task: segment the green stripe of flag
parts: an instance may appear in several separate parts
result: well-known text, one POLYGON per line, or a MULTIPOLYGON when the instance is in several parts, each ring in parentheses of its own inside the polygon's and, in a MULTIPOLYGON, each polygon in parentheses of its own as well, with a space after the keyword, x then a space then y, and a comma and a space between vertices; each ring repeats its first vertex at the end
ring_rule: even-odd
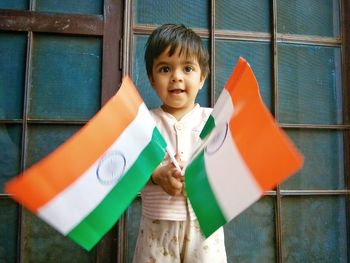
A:
POLYGON ((200 134, 200 137, 202 140, 214 129, 215 125, 215 120, 213 116, 211 115, 210 115, 202 130, 200 134))
POLYGON ((130 204, 137 194, 149 179, 150 175, 163 159, 165 154, 165 150, 166 144, 159 132, 156 128, 153 131, 151 142, 146 146, 130 169, 126 173, 122 178, 103 200, 87 217, 68 234, 68 236, 87 250, 90 250, 113 225, 119 218, 130 204))
POLYGON ((191 197, 191 204, 196 214, 199 223, 203 233, 207 238, 220 227, 228 222, 227 221, 222 213, 214 194, 211 188, 205 168, 204 151, 202 150, 186 169, 185 183, 187 195, 191 197), (207 209, 203 209, 204 206, 207 209))

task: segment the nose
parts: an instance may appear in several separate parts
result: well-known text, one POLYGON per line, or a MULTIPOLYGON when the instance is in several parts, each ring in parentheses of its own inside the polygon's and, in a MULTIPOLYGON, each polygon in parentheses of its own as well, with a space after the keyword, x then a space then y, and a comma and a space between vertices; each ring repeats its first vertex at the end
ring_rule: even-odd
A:
POLYGON ((177 70, 173 70, 171 81, 174 82, 182 82, 183 80, 183 74, 181 70, 179 69, 175 69, 177 70))

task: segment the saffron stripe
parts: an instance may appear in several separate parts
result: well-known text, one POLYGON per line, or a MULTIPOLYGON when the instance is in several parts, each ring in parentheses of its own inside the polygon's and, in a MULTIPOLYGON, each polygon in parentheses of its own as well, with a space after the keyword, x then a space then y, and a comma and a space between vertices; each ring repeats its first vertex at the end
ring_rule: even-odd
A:
POLYGON ((15 178, 5 185, 5 192, 14 196, 14 198, 34 213, 40 208, 74 181, 92 165, 110 146, 120 135, 127 126, 132 122, 136 115, 142 100, 136 89, 130 79, 126 77, 123 81, 122 85, 117 94, 112 98, 106 104, 87 124, 55 151, 27 170, 22 175, 15 178), (117 112, 124 113, 116 116, 117 112), (80 148, 84 144, 84 149, 80 148), (40 191, 40 195, 36 194, 40 191))
POLYGON ((269 111, 263 103, 260 97, 257 82, 251 69, 247 63, 241 79, 237 82, 232 96, 236 110, 229 124, 232 136, 243 158, 260 186, 264 191, 272 189, 278 183, 282 181, 302 167, 303 158, 285 134, 279 127, 269 111))
POLYGON ((226 223, 227 221, 222 213, 215 196, 209 183, 207 174, 205 169, 206 165, 204 161, 204 153, 202 150, 186 169, 185 183, 187 195, 190 197, 190 201, 193 209, 194 210, 203 233, 206 237, 210 236, 213 232, 226 223))
POLYGON ((162 137, 157 129, 154 129, 152 139, 149 145, 146 147, 132 167, 129 169, 125 175, 112 190, 96 208, 78 225, 68 234, 69 237, 89 251, 112 226, 130 204, 140 190, 146 183, 148 180, 150 175, 163 159, 165 155, 165 150, 166 144, 162 137))

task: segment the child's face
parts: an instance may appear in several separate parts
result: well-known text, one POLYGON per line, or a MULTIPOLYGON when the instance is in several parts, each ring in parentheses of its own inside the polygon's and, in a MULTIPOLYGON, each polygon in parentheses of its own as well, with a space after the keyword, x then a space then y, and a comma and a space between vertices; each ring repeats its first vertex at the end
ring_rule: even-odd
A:
POLYGON ((152 69, 152 76, 150 76, 151 83, 163 103, 163 110, 172 114, 175 116, 183 115, 192 110, 195 104, 195 99, 199 91, 204 84, 205 78, 201 76, 201 70, 196 58, 192 57, 193 58, 186 57, 185 52, 179 55, 179 48, 170 58, 168 54, 169 48, 168 48, 157 58, 154 61, 152 69))

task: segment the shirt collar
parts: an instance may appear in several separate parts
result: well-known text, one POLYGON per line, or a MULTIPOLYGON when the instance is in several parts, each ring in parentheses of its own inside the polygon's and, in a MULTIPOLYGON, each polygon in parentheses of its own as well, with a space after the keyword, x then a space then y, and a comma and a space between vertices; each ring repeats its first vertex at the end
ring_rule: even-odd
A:
POLYGON ((169 113, 164 111, 161 106, 160 108, 159 108, 162 113, 163 116, 174 122, 186 122, 186 120, 191 119, 191 117, 200 107, 201 106, 197 103, 196 103, 193 109, 187 113, 179 120, 176 119, 173 115, 169 113))

